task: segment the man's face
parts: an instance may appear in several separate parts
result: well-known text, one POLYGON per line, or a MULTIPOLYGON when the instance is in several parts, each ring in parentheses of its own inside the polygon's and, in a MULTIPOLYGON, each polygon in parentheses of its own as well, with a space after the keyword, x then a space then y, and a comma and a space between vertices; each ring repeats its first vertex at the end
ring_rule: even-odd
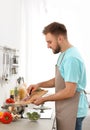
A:
POLYGON ((56 37, 50 33, 46 34, 45 36, 47 44, 47 47, 51 49, 52 49, 53 53, 56 54, 60 52, 61 52, 61 48, 58 41, 58 37, 56 37))

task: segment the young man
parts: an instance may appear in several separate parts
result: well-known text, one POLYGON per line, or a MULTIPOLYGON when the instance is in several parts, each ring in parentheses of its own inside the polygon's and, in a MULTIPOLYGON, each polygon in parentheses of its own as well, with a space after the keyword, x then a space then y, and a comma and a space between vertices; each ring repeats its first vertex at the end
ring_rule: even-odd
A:
POLYGON ((66 27, 62 24, 61 23, 53 22, 44 28, 43 33, 45 36, 48 48, 52 49, 53 53, 55 54, 60 53, 59 57, 57 61, 56 68, 56 73, 55 77, 47 81, 41 82, 37 84, 31 85, 27 89, 30 94, 31 90, 34 91, 40 87, 47 88, 55 87, 56 93, 45 97, 42 97, 34 100, 33 103, 37 105, 39 105, 45 102, 50 101, 55 101, 56 111, 56 120, 57 130, 82 130, 82 122, 85 117, 86 117, 88 109, 88 104, 84 91, 86 87, 86 71, 83 59, 82 58, 77 49, 72 45, 70 43, 68 40, 66 27))

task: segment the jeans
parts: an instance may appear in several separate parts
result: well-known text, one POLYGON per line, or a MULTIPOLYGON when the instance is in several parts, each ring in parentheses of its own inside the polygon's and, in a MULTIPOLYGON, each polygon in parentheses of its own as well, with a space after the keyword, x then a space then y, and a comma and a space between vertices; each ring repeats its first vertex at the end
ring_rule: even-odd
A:
POLYGON ((76 126, 75 130, 82 130, 82 122, 85 117, 80 117, 82 118, 77 118, 76 121, 76 126))

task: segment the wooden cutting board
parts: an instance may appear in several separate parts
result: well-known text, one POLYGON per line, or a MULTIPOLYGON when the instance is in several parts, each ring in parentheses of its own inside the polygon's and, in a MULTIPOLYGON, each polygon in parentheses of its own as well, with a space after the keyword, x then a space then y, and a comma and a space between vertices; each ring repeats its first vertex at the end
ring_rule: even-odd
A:
POLYGON ((19 104, 24 105, 25 105, 29 104, 33 102, 33 99, 41 97, 47 93, 48 91, 49 90, 39 89, 41 90, 37 90, 31 94, 29 99, 25 101, 20 101, 19 104))

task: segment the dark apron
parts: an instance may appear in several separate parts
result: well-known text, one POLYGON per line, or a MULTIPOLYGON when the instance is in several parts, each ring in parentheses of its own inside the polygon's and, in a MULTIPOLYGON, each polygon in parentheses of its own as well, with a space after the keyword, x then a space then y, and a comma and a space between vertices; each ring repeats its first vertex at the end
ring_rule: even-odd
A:
MULTIPOLYGON (((55 102, 56 116, 56 124, 57 130, 75 130, 76 119, 78 107, 80 93, 78 92, 76 92, 74 96, 74 97, 58 101, 55 102)), ((55 85, 56 93, 61 90, 65 88, 65 83, 63 79, 57 66, 56 65, 56 70, 55 85)))

